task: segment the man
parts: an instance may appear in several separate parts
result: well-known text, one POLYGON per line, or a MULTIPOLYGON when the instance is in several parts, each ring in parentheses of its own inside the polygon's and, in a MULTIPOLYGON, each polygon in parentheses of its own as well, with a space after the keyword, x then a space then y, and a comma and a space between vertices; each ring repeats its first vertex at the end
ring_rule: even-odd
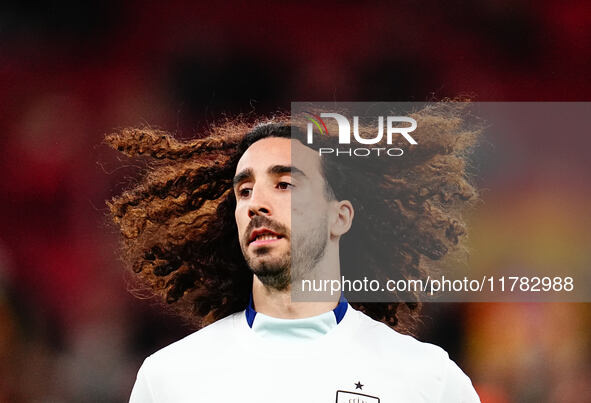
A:
MULTIPOLYGON (((205 139, 182 144, 164 133, 133 129, 107 137, 109 144, 130 155, 147 154, 176 162, 155 167, 142 183, 109 203, 115 221, 121 225, 126 260, 152 292, 204 324, 215 322, 148 357, 140 368, 131 397, 131 402, 192 402, 197 401, 242 402, 479 402, 469 379, 442 349, 402 334, 360 312, 341 297, 315 302, 292 302, 291 290, 303 276, 340 278, 340 238, 350 230, 355 213, 353 202, 339 197, 338 185, 329 182, 329 164, 292 135, 292 127, 283 122, 261 125, 244 135, 245 126, 234 124, 231 133, 226 125, 205 139)), ((374 310, 368 305, 362 309, 403 330, 410 327, 417 303, 388 304, 374 310)))

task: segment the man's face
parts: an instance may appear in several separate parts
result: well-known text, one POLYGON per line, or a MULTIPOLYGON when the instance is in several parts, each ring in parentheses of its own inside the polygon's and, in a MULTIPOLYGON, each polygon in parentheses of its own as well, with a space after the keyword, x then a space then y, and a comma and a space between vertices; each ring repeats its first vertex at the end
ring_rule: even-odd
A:
POLYGON ((294 278, 295 270, 301 273, 311 270, 322 257, 328 238, 327 214, 328 204, 325 194, 325 184, 318 155, 298 141, 286 138, 270 137, 256 142, 248 148, 239 161, 234 180, 234 191, 237 203, 235 213, 240 245, 247 264, 264 285, 280 290, 286 289, 294 278), (292 222, 297 223, 296 230, 292 234, 292 222), (292 154, 297 156, 297 161, 292 160, 292 154))

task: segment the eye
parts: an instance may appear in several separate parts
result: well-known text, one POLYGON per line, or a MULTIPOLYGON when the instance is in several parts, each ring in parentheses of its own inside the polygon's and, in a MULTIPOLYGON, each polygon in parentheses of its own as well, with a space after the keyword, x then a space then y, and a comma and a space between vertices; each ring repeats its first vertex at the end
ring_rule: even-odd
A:
POLYGON ((287 182, 279 182, 277 185, 278 188, 282 190, 286 190, 290 187, 293 187, 293 185, 287 182))
POLYGON ((252 189, 250 188, 246 188, 246 187, 238 190, 238 196, 241 198, 246 198, 250 196, 252 191, 252 189))

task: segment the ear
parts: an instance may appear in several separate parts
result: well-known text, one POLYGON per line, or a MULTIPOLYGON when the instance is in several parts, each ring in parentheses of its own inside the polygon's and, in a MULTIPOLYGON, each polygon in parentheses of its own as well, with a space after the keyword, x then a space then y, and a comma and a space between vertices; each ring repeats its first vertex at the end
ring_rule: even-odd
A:
POLYGON ((335 237, 339 237, 346 233, 351 227, 354 215, 354 209, 350 201, 346 200, 340 201, 335 201, 333 206, 334 212, 333 219, 330 225, 329 229, 331 238, 335 237))

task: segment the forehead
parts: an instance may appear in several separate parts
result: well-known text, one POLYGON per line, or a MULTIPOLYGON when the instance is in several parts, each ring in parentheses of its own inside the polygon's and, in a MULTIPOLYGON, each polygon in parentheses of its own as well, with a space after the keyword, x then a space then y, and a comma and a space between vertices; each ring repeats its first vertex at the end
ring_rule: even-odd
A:
POLYGON ((293 166, 301 170, 310 178, 317 177, 321 177, 320 170, 320 159, 317 153, 297 140, 279 137, 269 137, 260 140, 252 144, 241 157, 237 166, 236 173, 246 169, 251 169, 255 172, 265 170, 271 166, 276 165, 293 166))

